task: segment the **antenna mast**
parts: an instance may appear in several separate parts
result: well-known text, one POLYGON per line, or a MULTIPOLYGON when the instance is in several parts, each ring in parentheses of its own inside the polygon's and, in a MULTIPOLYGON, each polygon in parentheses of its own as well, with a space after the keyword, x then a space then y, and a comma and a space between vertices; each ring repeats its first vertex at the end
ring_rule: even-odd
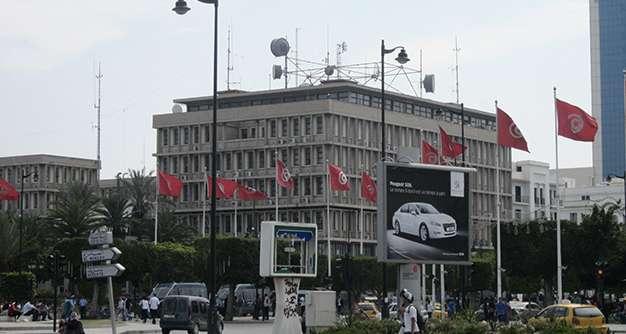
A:
POLYGON ((233 69, 235 69, 231 65, 231 28, 230 24, 228 28, 227 49, 227 77, 226 81, 227 87, 227 91, 231 90, 230 89, 230 74, 233 69))
POLYGON ((458 41, 456 35, 455 38, 455 47, 453 50, 455 53, 455 64, 456 84, 456 103, 459 104, 459 70, 458 59, 459 53, 461 50, 458 46, 458 41))
MULTIPOLYGON (((300 70, 299 69, 299 65, 298 48, 298 33, 300 29, 301 28, 296 28, 295 31, 295 66, 297 71, 300 70)), ((299 75, 296 71, 295 76, 295 86, 298 87, 299 83, 299 75)))
POLYGON ((97 111, 97 126, 96 124, 97 132, 97 170, 98 184, 100 179, 101 163, 101 81, 103 77, 101 70, 100 62, 98 65, 98 73, 96 76, 97 82, 98 80, 97 104, 94 105, 94 107, 97 111))

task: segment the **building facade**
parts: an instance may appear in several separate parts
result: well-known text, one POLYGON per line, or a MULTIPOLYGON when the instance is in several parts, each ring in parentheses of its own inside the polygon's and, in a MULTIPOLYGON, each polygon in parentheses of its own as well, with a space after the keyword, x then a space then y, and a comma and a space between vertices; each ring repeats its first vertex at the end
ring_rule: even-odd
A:
MULTIPOLYGON (((275 180, 275 157, 284 160, 295 180, 295 187, 291 190, 279 189, 279 220, 318 224, 321 242, 329 237, 326 226, 326 160, 343 168, 351 183, 351 191, 331 194, 330 234, 333 254, 343 254, 349 250, 354 254, 374 255, 376 242, 376 206, 360 199, 360 175, 363 170, 374 176, 376 163, 381 159, 380 114, 380 90, 346 81, 333 81, 315 86, 253 92, 227 92, 220 94, 218 110, 217 168, 221 177, 232 178, 268 193, 271 199, 254 202, 238 202, 235 217, 235 200, 218 200, 217 231, 227 234, 256 234, 260 220, 274 220, 275 180)), ((203 169, 210 166, 211 110, 213 101, 209 96, 173 100, 186 106, 186 112, 154 115, 153 126, 157 131, 156 157, 159 169, 177 175, 184 180, 183 193, 177 203, 177 213, 186 217, 190 224, 201 226, 204 185, 203 169)), ((496 148, 495 115, 472 109, 465 109, 466 156, 467 164, 479 170, 471 176, 473 239, 475 247, 492 247, 491 232, 496 213, 495 164, 496 148)), ((395 93, 385 94, 387 126, 386 144, 389 157, 396 160, 402 148, 419 147, 422 139, 437 145, 439 125, 460 142, 461 109, 459 105, 438 102, 395 93)), ((511 219, 510 149, 500 147, 504 221, 511 219)))
POLYGON ((525 222, 533 220, 548 219, 556 219, 556 183, 553 176, 550 173, 549 164, 537 161, 521 161, 513 163, 512 182, 513 222, 525 222))
POLYGON ((589 0, 590 6, 590 36, 592 99, 592 112, 599 124, 599 133, 593 145, 593 162, 595 183, 598 184, 611 174, 624 176, 626 151, 625 139, 624 80, 623 71, 626 67, 626 2, 621 0, 589 0))
MULTIPOLYGON (((45 214, 47 209, 51 208, 60 189, 72 182, 83 182, 94 186, 98 186, 97 175, 98 161, 94 160, 44 154, 18 156, 0 157, 0 178, 6 180, 19 191, 23 188, 22 198, 24 211, 30 214, 45 214), (25 179, 22 186, 22 175, 33 173, 25 179)), ((19 209, 19 201, 0 201, 0 211, 13 211, 19 209)))

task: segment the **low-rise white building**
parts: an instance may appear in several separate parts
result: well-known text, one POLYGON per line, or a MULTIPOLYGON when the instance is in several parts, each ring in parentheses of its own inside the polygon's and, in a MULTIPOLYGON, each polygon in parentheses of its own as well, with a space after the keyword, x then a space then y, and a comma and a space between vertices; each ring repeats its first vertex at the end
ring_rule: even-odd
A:
MULTIPOLYGON (((574 221, 580 224, 583 220, 583 216, 591 213, 594 205, 617 204, 621 206, 621 210, 616 211, 615 216, 618 223, 624 223, 624 198, 625 194, 624 181, 620 179, 613 179, 608 182, 595 182, 593 178, 593 169, 586 167, 581 168, 570 168, 560 169, 559 173, 561 189, 560 219, 574 221)), ((545 219, 556 219, 556 171, 549 168, 549 163, 528 160, 513 163, 512 182, 512 194, 513 202, 512 206, 514 222, 522 222, 545 219)))

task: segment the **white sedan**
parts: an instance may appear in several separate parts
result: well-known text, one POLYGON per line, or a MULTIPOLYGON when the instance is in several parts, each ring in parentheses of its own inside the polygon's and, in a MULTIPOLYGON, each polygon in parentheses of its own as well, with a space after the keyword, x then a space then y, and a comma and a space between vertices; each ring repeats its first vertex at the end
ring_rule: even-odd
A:
POLYGON ((457 226, 455 220, 450 216, 440 212, 430 204, 418 202, 404 203, 393 215, 393 227, 396 235, 407 234, 417 236, 423 242, 433 239, 449 238, 456 236, 457 230, 457 226))

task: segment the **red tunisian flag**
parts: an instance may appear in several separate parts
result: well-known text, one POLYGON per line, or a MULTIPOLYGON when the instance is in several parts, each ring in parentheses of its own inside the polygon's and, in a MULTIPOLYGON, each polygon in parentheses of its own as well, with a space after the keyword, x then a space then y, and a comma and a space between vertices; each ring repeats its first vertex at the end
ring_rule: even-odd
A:
POLYGON ((290 189, 294 187, 294 181, 289 171, 286 167, 284 162, 282 160, 278 159, 276 161, 276 180, 278 184, 279 185, 284 188, 290 189))
POLYGON ((19 197, 19 194, 15 188, 7 181, 3 179, 0 179, 0 200, 15 201, 17 201, 19 197))
POLYGON ((439 127, 442 146, 442 154, 444 157, 448 157, 453 159, 462 154, 465 148, 462 144, 454 142, 450 136, 442 129, 444 128, 439 127))
POLYGON ((558 135, 578 141, 582 141, 593 142, 598 128, 597 120, 578 107, 555 98, 555 103, 557 112, 558 124, 558 135))
POLYGON ((497 118, 498 140, 498 144, 508 147, 513 148, 529 152, 526 141, 524 137, 521 132, 512 119, 508 114, 499 108, 497 108, 497 118))
POLYGON ((364 171, 361 176, 361 197, 370 201, 376 204, 377 198, 377 191, 376 184, 372 178, 364 171))
POLYGON ((427 164, 439 164, 439 154, 437 150, 431 145, 426 141, 422 141, 421 160, 422 163, 427 164))
POLYGON ((167 173, 158 170, 159 194, 161 195, 175 197, 179 197, 181 193, 181 190, 183 186, 182 181, 176 177, 167 173))
MULTIPOLYGON (((216 180, 217 195, 217 199, 231 199, 238 188, 238 184, 236 181, 228 179, 218 177, 216 180)), ((207 195, 210 199, 212 195, 211 192, 212 177, 210 175, 208 178, 207 195)))
POLYGON ((268 198, 268 195, 265 193, 249 186, 239 184, 237 190, 238 194, 238 198, 242 200, 263 200, 268 198))
POLYGON ((341 168, 337 166, 332 164, 328 164, 328 169, 330 180, 331 190, 340 191, 349 191, 351 188, 349 181, 346 175, 341 168))

